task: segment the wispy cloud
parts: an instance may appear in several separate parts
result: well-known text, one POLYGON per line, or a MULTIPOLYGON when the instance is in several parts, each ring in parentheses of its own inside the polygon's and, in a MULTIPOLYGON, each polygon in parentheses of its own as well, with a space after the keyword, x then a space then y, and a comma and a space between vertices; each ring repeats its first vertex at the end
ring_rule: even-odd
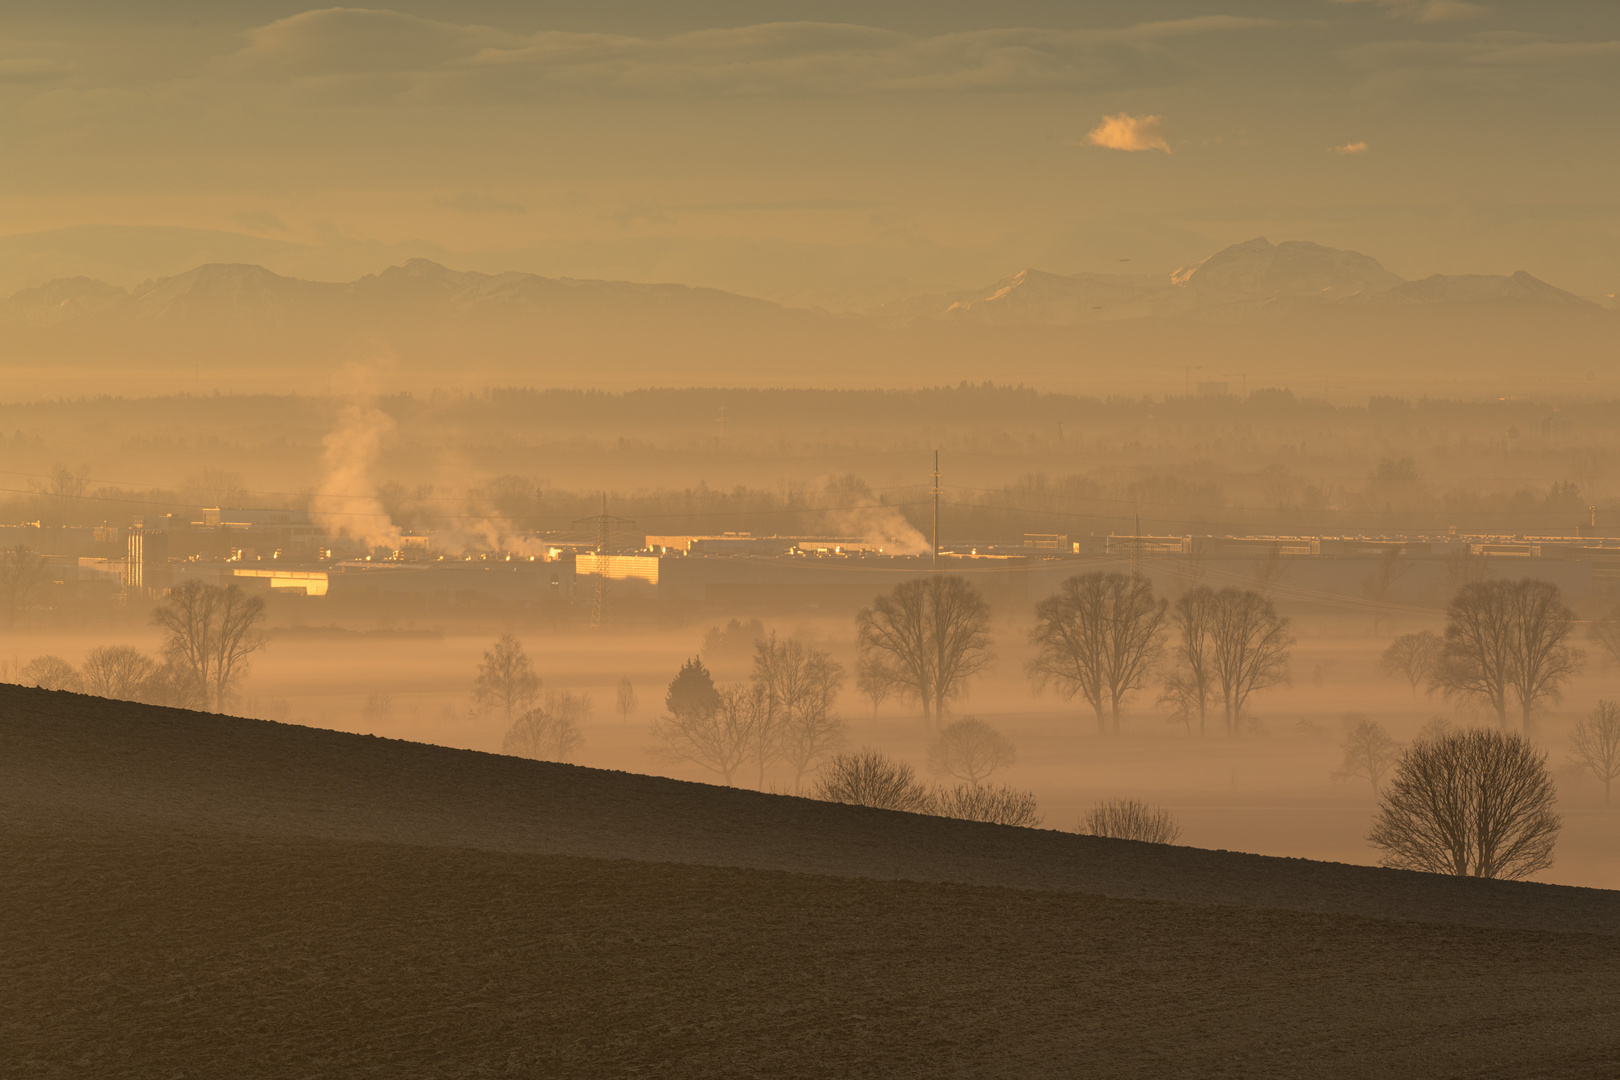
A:
POLYGON ((1331 147, 1330 152, 1341 155, 1357 155, 1366 153, 1369 147, 1365 141, 1357 141, 1331 147))
POLYGON ((929 36, 850 24, 786 22, 688 32, 660 38, 550 31, 519 34, 482 26, 460 25, 389 11, 333 8, 290 16, 250 31, 246 47, 218 61, 218 71, 240 78, 286 83, 360 100, 396 99, 519 98, 559 94, 843 95, 868 93, 1098 89, 1163 84, 1188 70, 1170 51, 1172 41, 1278 27, 1275 20, 1211 16, 1100 30, 984 29, 929 36))
POLYGON ((1163 134, 1163 117, 1153 114, 1137 117, 1124 113, 1108 116, 1086 135, 1087 142, 1098 147, 1128 151, 1159 150, 1171 154, 1171 149, 1163 134))
POLYGON ((1483 5, 1462 0, 1334 0, 1338 3, 1371 3, 1384 10, 1392 17, 1401 18, 1424 23, 1437 23, 1482 18, 1490 15, 1490 9, 1483 5))

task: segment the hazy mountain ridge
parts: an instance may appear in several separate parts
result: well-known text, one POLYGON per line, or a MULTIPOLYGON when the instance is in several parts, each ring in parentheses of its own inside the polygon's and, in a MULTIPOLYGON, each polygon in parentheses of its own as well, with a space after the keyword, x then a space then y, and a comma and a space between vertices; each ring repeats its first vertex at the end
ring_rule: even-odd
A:
POLYGON ((1594 304, 1520 271, 1507 275, 1435 275, 1414 282, 1402 279, 1368 255, 1304 241, 1288 241, 1274 245, 1263 237, 1223 249, 1168 276, 1085 274, 1066 276, 1027 269, 982 289, 910 299, 878 308, 873 317, 891 326, 933 322, 1005 326, 1061 326, 1145 318, 1185 318, 1220 321, 1262 319, 1308 314, 1322 304, 1386 308, 1471 304, 1598 308, 1594 304))

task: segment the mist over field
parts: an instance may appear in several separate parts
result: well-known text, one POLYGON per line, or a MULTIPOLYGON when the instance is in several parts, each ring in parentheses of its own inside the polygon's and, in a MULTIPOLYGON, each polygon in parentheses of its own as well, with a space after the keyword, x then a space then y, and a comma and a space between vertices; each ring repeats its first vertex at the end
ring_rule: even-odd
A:
POLYGON ((275 0, 151 6, 21 1, 0 15, 0 832, 4 832, 0 1024, 30 1075, 738 1075, 1423 1075, 1606 1075, 1614 1059, 1620 810, 1620 203, 1613 198, 1620 8, 1450 0, 1271 0, 899 5, 436 2, 321 10, 275 0))

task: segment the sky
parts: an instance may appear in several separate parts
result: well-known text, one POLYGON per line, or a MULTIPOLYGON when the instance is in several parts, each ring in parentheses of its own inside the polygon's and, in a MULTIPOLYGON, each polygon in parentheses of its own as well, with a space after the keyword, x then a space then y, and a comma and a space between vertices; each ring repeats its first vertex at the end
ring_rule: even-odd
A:
POLYGON ((1359 249, 1403 276, 1526 271, 1585 296, 1620 291, 1620 123, 1620 5, 1562 0, 1283 0, 883 4, 754 2, 626 3, 413 2, 363 10, 271 2, 12 0, 0 18, 0 293, 77 272, 127 285, 207 260, 260 262, 283 273, 342 280, 421 254, 459 268, 708 285, 792 303, 851 310, 907 295, 981 286, 1022 269, 1166 274, 1227 244, 1262 235, 1359 249))

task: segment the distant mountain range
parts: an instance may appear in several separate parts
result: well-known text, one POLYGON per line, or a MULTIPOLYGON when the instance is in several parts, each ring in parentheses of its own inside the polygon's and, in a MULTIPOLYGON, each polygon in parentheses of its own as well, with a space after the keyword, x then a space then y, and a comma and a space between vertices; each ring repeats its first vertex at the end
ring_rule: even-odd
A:
POLYGON ((348 282, 305 281, 247 263, 212 263, 126 289, 84 276, 58 279, 0 300, 0 368, 12 384, 54 388, 74 366, 134 380, 142 370, 238 385, 300 385, 346 361, 383 359, 416 384, 912 386, 964 379, 1011 379, 1070 389, 1155 386, 1201 363, 1279 385, 1399 378, 1413 383, 1495 370, 1508 389, 1558 376, 1584 392, 1620 348, 1620 315, 1524 273, 1402 279, 1369 256, 1307 242, 1254 240, 1234 245, 1169 275, 1055 274, 1029 269, 980 289, 915 297, 846 315, 807 310, 711 288, 457 271, 421 257, 348 282))
POLYGON ((998 326, 1066 326, 1123 320, 1160 318, 1235 321, 1303 315, 1325 304, 1378 308, 1413 308, 1428 305, 1476 305, 1598 308, 1592 303, 1520 271, 1510 275, 1436 275, 1416 281, 1403 280, 1369 256, 1300 240, 1274 244, 1259 238, 1224 249, 1169 276, 1084 274, 1065 276, 1028 269, 981 289, 913 298, 879 307, 873 316, 892 326, 931 321, 998 326))

